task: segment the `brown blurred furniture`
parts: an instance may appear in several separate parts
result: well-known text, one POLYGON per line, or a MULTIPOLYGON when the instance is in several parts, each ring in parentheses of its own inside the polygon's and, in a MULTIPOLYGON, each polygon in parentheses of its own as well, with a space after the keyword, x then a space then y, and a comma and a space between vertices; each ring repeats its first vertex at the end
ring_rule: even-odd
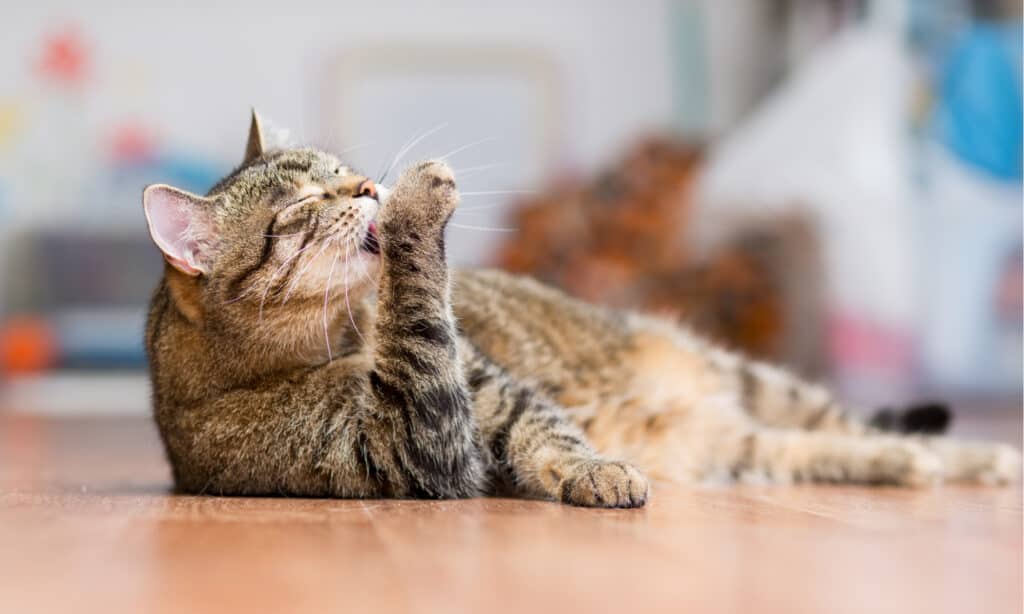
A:
POLYGON ((575 296, 599 303, 662 313, 686 320, 703 333, 727 345, 757 357, 783 361, 809 374, 820 371, 824 363, 820 331, 822 322, 818 248, 813 226, 797 214, 729 220, 727 229, 719 229, 720 240, 710 247, 698 249, 693 235, 696 222, 691 190, 701 167, 700 151, 666 139, 650 139, 633 148, 613 167, 589 182, 566 181, 554 186, 543 196, 520 203, 512 223, 520 231, 500 249, 498 264, 506 269, 531 275, 562 288, 575 296))

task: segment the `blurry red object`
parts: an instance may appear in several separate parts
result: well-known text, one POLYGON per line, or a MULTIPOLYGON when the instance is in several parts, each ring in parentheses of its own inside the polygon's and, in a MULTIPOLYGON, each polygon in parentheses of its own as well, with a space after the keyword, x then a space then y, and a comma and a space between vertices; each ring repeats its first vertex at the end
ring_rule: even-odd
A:
POLYGON ((40 74, 47 78, 60 83, 73 86, 83 84, 87 78, 88 56, 88 48, 78 28, 74 26, 69 26, 47 36, 43 42, 43 52, 37 63, 36 67, 40 74))
POLYGON ((120 162, 137 162, 150 160, 154 157, 156 148, 155 140, 151 133, 142 126, 129 123, 116 127, 110 141, 110 150, 114 159, 120 162))
POLYGON ((57 342, 55 332, 45 319, 29 316, 23 316, 8 320, 0 328, 0 371, 16 373, 23 373, 43 370, 55 364, 57 357, 57 342))

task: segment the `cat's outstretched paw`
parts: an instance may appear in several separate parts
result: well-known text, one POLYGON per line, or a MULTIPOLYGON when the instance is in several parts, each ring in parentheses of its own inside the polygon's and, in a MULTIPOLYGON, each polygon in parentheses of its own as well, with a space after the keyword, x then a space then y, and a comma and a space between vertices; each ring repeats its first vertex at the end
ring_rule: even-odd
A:
POLYGON ((646 503, 649 491, 648 480, 641 472, 628 463, 615 461, 594 460, 585 462, 576 467, 561 483, 560 494, 562 502, 573 505, 588 507, 627 508, 641 507, 646 503))

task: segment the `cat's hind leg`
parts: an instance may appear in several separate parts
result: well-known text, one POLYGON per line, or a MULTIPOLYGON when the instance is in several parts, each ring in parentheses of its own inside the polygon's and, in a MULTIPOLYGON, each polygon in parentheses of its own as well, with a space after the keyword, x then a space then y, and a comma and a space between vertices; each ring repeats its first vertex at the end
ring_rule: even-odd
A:
POLYGON ((862 435, 873 430, 858 413, 842 405, 826 387, 803 379, 784 369, 773 365, 736 356, 730 354, 728 358, 718 357, 719 364, 725 364, 724 370, 742 405, 753 419, 767 426, 854 435, 862 435))
POLYGON ((944 436, 898 435, 870 426, 859 417, 858 413, 845 408, 825 387, 805 381, 780 368, 752 361, 741 361, 735 371, 742 404, 753 419, 763 424, 776 427, 797 428, 812 432, 859 436, 868 439, 890 441, 900 439, 914 442, 928 449, 942 461, 944 480, 951 482, 997 485, 1011 483, 1019 478, 1021 465, 1021 453, 1010 446, 999 443, 960 440, 944 436))
POLYGON ((733 438, 730 446, 723 450, 730 471, 740 480, 765 478, 778 482, 804 481, 912 486, 925 486, 941 482, 944 464, 938 456, 921 444, 906 438, 891 436, 861 437, 830 433, 796 430, 764 429, 751 431, 733 438))
POLYGON ((902 436, 871 426, 862 418, 862 414, 846 407, 825 387, 802 379, 784 369, 742 357, 713 347, 708 347, 709 362, 722 376, 722 383, 733 392, 748 415, 756 422, 772 428, 795 429, 816 433, 856 436, 887 441, 906 439, 928 449, 942 461, 944 479, 951 482, 997 485, 1011 483, 1019 478, 1021 469, 1021 453, 1009 445, 998 443, 959 440, 941 436, 902 436))
POLYGON ((838 402, 827 388, 807 381, 782 368, 748 358, 720 347, 682 326, 652 317, 633 315, 630 320, 632 348, 631 364, 639 365, 633 384, 637 395, 642 396, 653 390, 671 391, 663 394, 669 402, 676 399, 691 401, 714 395, 731 396, 752 420, 769 427, 823 431, 854 435, 867 432, 869 428, 865 422, 838 402))

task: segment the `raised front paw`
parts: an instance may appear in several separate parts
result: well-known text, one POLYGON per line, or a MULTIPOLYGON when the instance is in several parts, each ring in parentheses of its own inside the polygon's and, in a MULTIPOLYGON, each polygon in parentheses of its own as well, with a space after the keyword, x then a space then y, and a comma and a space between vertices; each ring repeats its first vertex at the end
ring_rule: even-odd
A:
POLYGON ((403 172, 390 195, 383 204, 380 216, 386 232, 389 227, 395 231, 437 230, 442 228, 456 208, 459 201, 459 197, 453 172, 447 164, 438 160, 429 160, 418 164, 403 172))
POLYGON ((648 497, 649 487, 646 477, 637 469, 628 463, 615 461, 594 460, 581 463, 560 483, 560 497, 562 502, 578 506, 616 508, 632 508, 644 506, 648 497))

